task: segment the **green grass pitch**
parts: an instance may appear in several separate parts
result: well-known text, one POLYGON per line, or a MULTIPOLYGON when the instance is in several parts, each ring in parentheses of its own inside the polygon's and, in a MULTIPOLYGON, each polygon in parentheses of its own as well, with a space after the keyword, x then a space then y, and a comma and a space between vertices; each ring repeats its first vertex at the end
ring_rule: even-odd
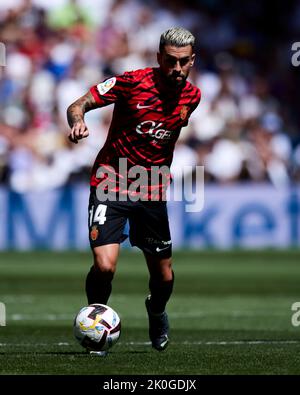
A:
POLYGON ((148 276, 142 253, 122 249, 109 303, 119 314, 122 321, 122 333, 119 341, 105 358, 89 356, 73 337, 72 329, 73 319, 78 310, 86 304, 84 289, 85 277, 91 263, 91 253, 84 252, 1 252, 0 257, 0 302, 5 303, 7 316, 6 326, 0 327, 0 374, 56 374, 61 375, 72 374, 122 375, 133 374, 150 375, 255 374, 300 374, 300 327, 294 327, 291 322, 292 312, 291 305, 300 300, 300 251, 231 251, 225 252, 203 251, 183 251, 174 253, 175 286, 173 295, 168 305, 168 310, 171 329, 171 342, 167 349, 160 353, 149 346, 147 317, 143 301, 148 293, 148 276))

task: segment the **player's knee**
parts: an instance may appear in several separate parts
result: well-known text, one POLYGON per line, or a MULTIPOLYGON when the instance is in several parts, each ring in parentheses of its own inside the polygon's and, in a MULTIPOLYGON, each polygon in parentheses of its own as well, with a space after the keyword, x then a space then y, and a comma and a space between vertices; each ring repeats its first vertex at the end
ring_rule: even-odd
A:
POLYGON ((105 275, 109 277, 113 277, 115 272, 114 267, 110 265, 104 264, 102 263, 100 264, 97 262, 94 263, 95 270, 103 275, 105 275))
POLYGON ((164 259, 161 265, 161 274, 163 281, 171 281, 173 277, 172 265, 172 261, 171 258, 167 258, 169 259, 164 259))
POLYGON ((160 259, 155 262, 152 266, 151 274, 158 279, 162 281, 171 281, 173 277, 172 264, 172 259, 170 258, 163 258, 165 259, 160 259))
POLYGON ((105 254, 95 253, 94 251, 94 264, 95 270, 99 272, 113 275, 115 271, 116 265, 116 261, 110 256, 105 254))

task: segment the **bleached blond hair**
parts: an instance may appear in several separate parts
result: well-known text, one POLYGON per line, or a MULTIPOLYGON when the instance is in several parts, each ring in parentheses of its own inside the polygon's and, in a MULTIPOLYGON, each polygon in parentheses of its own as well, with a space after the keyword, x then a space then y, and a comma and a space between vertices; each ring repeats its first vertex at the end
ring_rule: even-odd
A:
POLYGON ((193 50, 195 43, 195 38, 193 34, 189 31, 181 27, 172 27, 161 34, 159 46, 159 50, 161 51, 164 47, 165 45, 169 45, 177 47, 182 47, 186 46, 191 45, 193 50))

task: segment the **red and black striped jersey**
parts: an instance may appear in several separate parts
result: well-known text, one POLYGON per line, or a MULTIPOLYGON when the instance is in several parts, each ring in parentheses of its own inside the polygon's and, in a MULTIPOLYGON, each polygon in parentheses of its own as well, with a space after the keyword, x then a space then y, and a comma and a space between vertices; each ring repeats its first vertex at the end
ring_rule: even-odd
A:
POLYGON ((127 72, 120 76, 110 78, 92 87, 90 91, 100 108, 115 103, 111 124, 105 144, 98 154, 92 170, 91 181, 91 186, 98 186, 102 179, 97 178, 96 174, 99 167, 108 166, 114 168, 118 173, 119 158, 126 158, 129 168, 136 165, 144 167, 149 170, 153 166, 170 166, 173 158, 174 147, 182 127, 187 125, 189 117, 200 101, 201 94, 199 89, 187 81, 178 89, 171 89, 164 84, 159 68, 147 68, 139 70, 127 72))

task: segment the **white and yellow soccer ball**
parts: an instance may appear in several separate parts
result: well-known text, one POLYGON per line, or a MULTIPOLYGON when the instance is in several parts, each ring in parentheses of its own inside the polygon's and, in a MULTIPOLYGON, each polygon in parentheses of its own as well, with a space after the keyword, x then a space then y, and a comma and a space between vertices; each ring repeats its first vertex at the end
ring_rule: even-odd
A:
POLYGON ((119 339, 121 332, 121 322, 117 313, 109 306, 101 304, 92 304, 85 307, 81 308, 77 315, 75 316, 73 329, 75 337, 80 344, 89 351, 106 351, 112 347, 119 339))

